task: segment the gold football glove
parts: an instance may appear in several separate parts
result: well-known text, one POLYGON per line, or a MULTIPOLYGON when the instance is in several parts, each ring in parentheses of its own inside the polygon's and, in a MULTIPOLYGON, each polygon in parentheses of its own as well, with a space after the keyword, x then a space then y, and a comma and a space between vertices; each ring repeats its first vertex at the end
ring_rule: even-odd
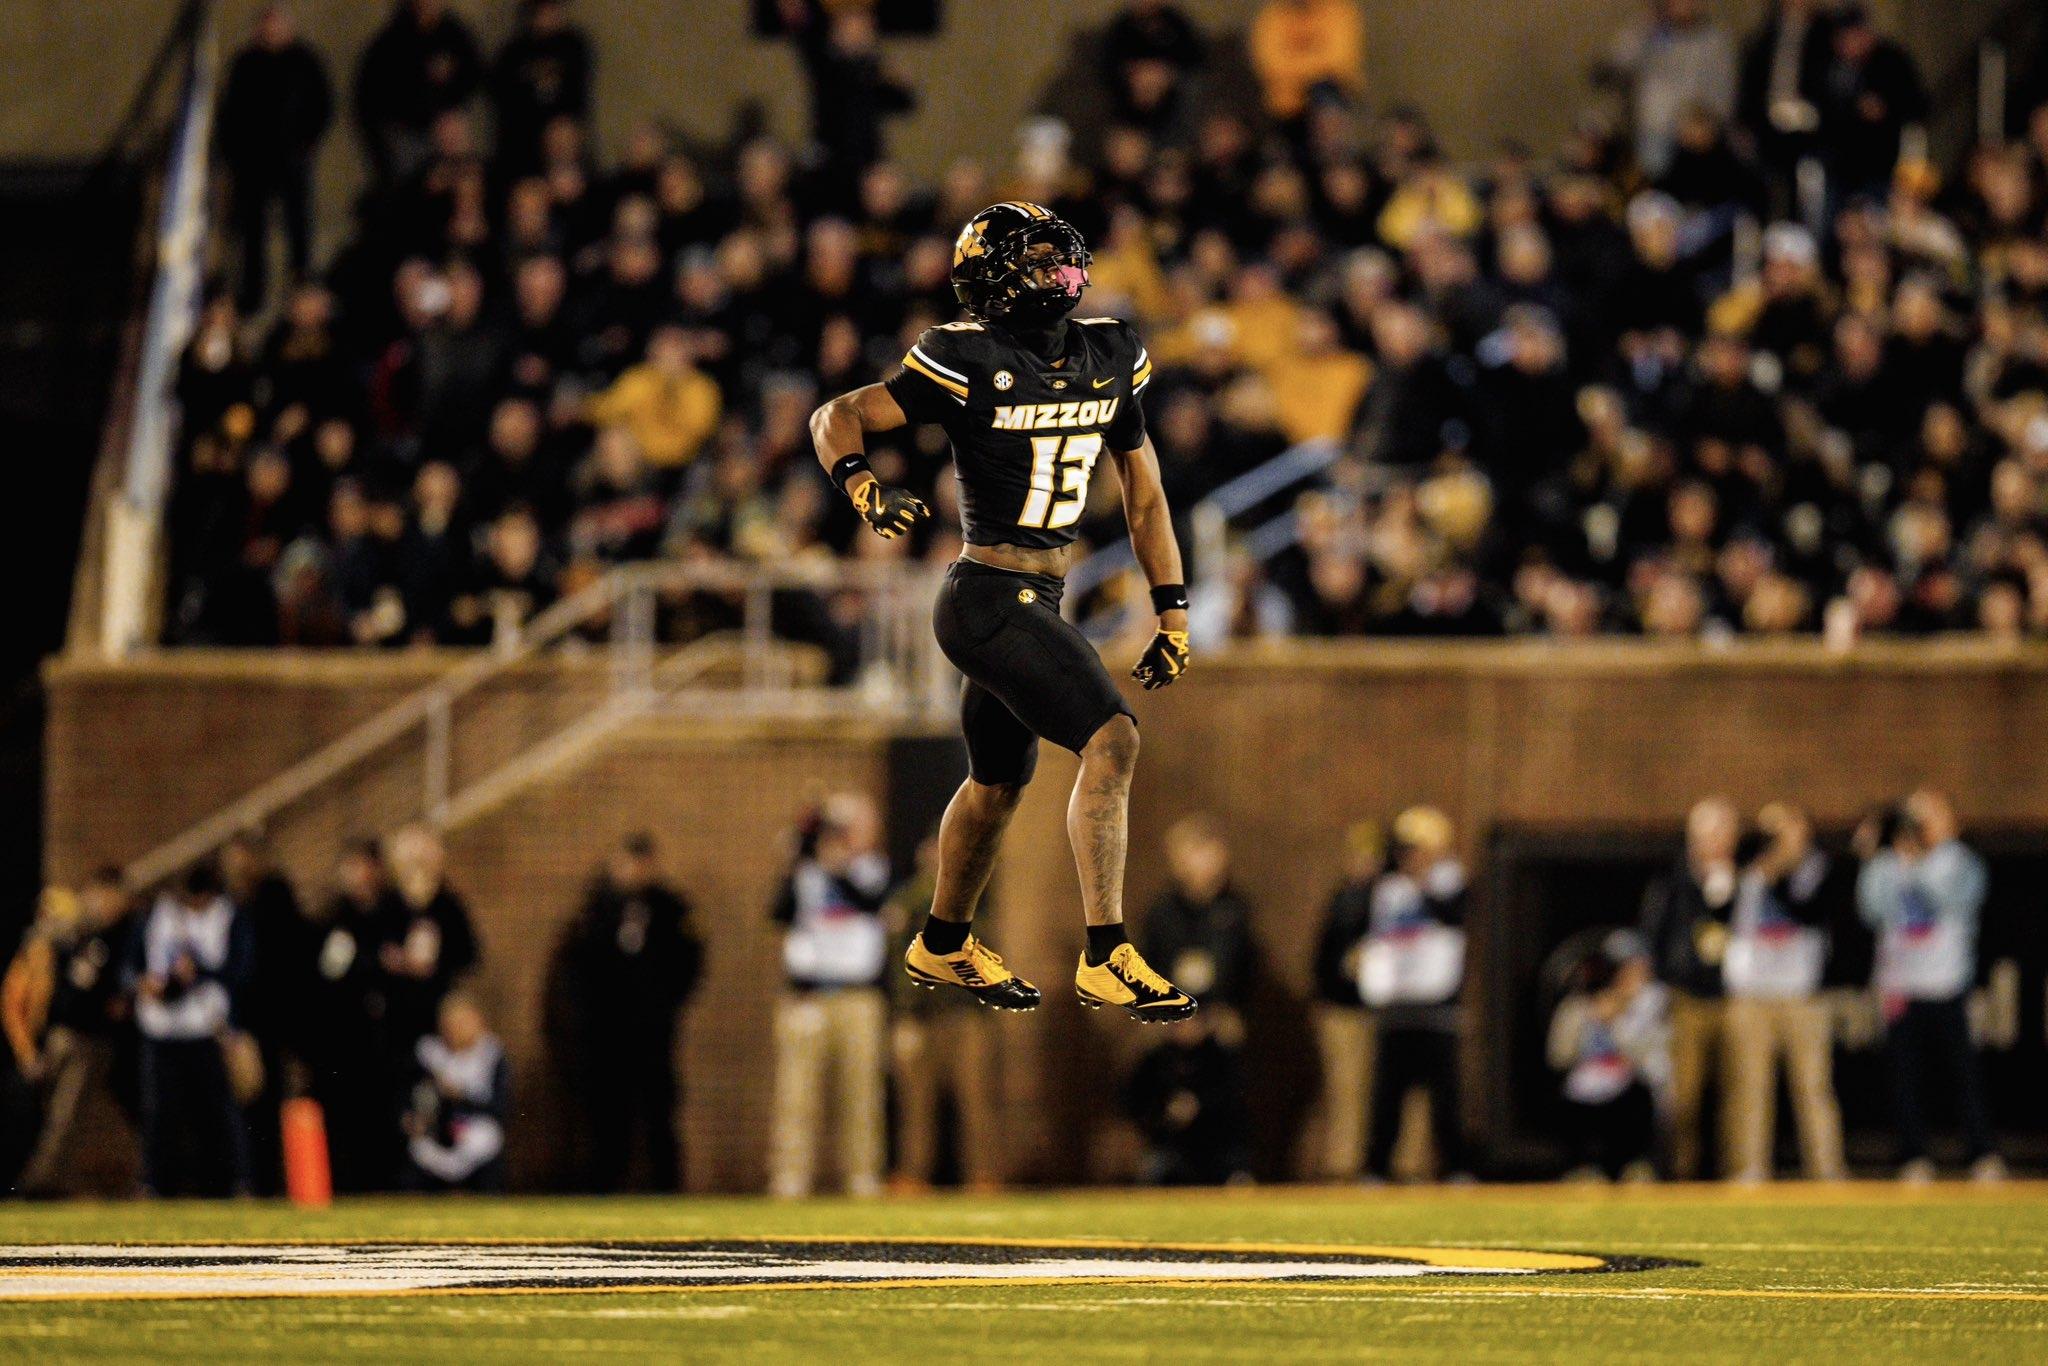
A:
POLYGON ((1131 671, 1131 676, 1150 691, 1170 684, 1186 669, 1190 656, 1188 631, 1160 629, 1131 671))
POLYGON ((854 491, 852 499, 856 508, 874 531, 885 538, 892 539, 908 531, 918 523, 930 516, 929 508, 920 499, 904 490, 882 485, 879 480, 871 478, 854 491))

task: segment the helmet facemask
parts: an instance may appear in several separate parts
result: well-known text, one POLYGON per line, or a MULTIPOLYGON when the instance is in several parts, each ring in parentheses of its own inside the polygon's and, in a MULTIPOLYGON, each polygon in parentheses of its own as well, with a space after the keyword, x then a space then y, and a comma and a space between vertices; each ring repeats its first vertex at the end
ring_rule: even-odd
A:
POLYGON ((1066 316, 1077 305, 1089 281, 1088 267, 1093 259, 1076 231, 1068 224, 1056 220, 1027 230, 1015 264, 1011 300, 1004 320, 1023 327, 1044 327, 1066 316))

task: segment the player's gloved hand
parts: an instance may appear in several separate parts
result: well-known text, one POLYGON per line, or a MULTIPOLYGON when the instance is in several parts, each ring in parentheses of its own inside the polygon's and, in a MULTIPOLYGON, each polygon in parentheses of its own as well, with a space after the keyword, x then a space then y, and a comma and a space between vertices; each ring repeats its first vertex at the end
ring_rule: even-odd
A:
POLYGON ((852 500, 856 508, 874 531, 885 538, 892 539, 908 531, 931 515, 928 507, 922 500, 902 489, 884 486, 879 480, 871 478, 852 491, 852 500))
POLYGON ((1189 637, 1187 630, 1172 630, 1160 628, 1131 671, 1131 676, 1149 690, 1167 686, 1186 670, 1190 658, 1189 637))

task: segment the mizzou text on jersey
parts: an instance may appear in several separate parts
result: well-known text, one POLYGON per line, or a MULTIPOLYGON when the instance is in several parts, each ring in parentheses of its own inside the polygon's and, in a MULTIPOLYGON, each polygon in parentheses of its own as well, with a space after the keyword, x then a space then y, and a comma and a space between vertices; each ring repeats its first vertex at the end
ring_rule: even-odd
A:
POLYGON ((964 537, 969 543, 1051 548, 1072 542, 1098 461, 1104 450, 1133 451, 1144 441, 1145 427, 1139 396, 1151 378, 1151 359, 1132 328, 1115 318, 1083 318, 1055 330, 1055 352, 1043 355, 1006 330, 972 321, 928 329, 904 357, 902 370, 886 384, 910 421, 941 425, 952 443, 959 478, 964 537))

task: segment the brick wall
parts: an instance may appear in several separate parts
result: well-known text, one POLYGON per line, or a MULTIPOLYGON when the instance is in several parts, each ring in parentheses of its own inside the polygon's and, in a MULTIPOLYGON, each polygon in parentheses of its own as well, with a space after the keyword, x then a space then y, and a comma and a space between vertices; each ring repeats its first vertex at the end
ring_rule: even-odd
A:
POLYGON ((875 732, 651 721, 452 833, 450 858, 484 935, 483 992, 519 1065, 523 1141, 514 1156, 519 1168, 538 1178, 553 1170, 563 1137, 556 1072, 544 1055, 539 1011, 549 951, 604 853, 628 833, 643 828, 656 834, 668 872, 693 900, 708 948, 706 976, 683 1033, 684 1133, 689 1183, 693 1189, 758 1189, 764 1182, 772 1045, 771 1008, 781 977, 779 939, 767 913, 789 855, 786 833, 798 807, 832 789, 879 791, 886 778, 886 737, 875 732))
MULTIPOLYGON (((1317 915, 1336 874, 1339 833, 1349 821, 1425 800, 1445 807, 1474 855, 1494 827, 1673 829, 1696 796, 1721 790, 1747 806, 1792 795, 1835 824, 1920 781, 1951 788, 1966 821, 2003 826, 2048 825, 2048 772, 2032 752, 2048 718, 2048 655, 1968 647, 1879 648, 1836 659, 1800 645, 1709 654, 1631 646, 1447 646, 1311 644, 1204 660, 1174 689, 1135 698, 1145 742, 1133 807, 1129 900, 1135 915, 1162 887, 1161 835, 1174 818, 1200 808, 1225 816, 1236 836, 1238 878, 1256 904, 1265 969, 1250 1027, 1269 1145, 1290 1137, 1315 1083, 1302 1011, 1317 915)), ((770 1063, 769 990, 778 973, 775 935, 765 920, 790 815, 807 796, 845 784, 879 791, 887 779, 887 736, 863 728, 666 722, 638 726, 453 833, 454 875, 473 901, 488 957, 480 987, 514 1048, 522 1095, 516 1170, 532 1181, 555 1171, 563 1119, 538 1037, 540 988, 550 940, 603 850, 627 828, 652 827, 671 870, 696 901, 711 941, 711 973, 687 1026, 685 1126, 693 1188, 758 1189, 762 1176, 770 1063)), ((420 681, 423 666, 404 660, 277 662, 193 658, 125 668, 62 666, 50 671, 48 869, 66 878, 99 859, 131 857, 420 681)), ((1064 986, 1079 945, 1078 895, 1063 822, 1072 758, 1048 750, 996 874, 1005 955, 1048 990, 1037 1016, 1002 1020, 1005 1156, 1020 1177, 1057 1181, 1113 1175, 1128 1156, 1109 1083, 1136 1032, 1078 1010, 1064 986)), ((339 833, 378 826, 379 803, 410 787, 394 778, 293 815, 287 858, 301 879, 318 879, 339 833)), ((557 665, 524 672, 498 703, 513 720, 483 725, 484 745, 572 709, 601 679, 588 665, 557 665)))

